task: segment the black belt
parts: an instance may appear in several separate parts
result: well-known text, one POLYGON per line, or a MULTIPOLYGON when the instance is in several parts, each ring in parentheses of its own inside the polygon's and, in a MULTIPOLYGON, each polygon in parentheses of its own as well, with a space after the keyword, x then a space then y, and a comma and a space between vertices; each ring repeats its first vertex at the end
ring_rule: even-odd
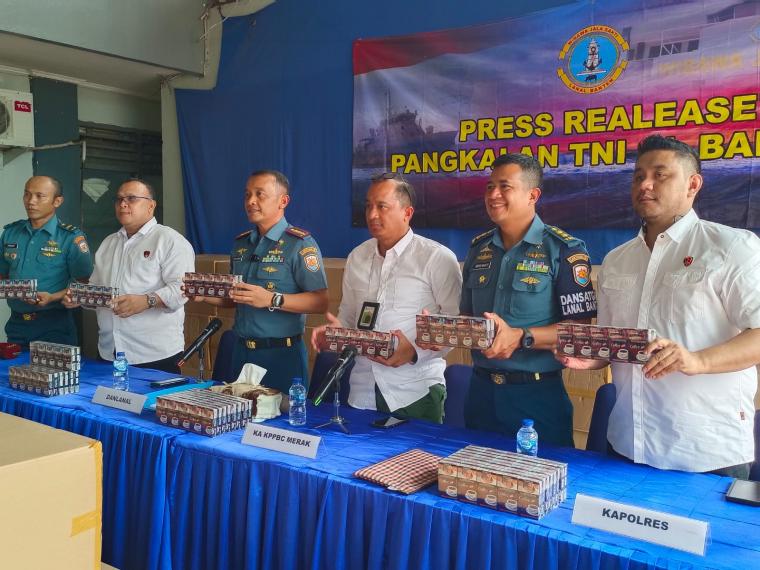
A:
POLYGON ((560 371, 542 372, 500 371, 496 371, 478 367, 476 371, 489 377, 492 382, 497 385, 510 384, 527 384, 542 381, 551 378, 556 378, 561 376, 560 371))
POLYGON ((280 338, 240 338, 241 342, 250 350, 258 349, 290 347, 302 339, 302 334, 280 338))

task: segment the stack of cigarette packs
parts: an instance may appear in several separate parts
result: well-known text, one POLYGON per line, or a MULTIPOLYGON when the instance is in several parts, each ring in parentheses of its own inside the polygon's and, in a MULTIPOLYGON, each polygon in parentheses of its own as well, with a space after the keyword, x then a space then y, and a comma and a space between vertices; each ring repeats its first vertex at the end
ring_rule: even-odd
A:
POLYGON ((338 327, 327 327, 325 331, 325 342, 321 349, 330 352, 341 352, 348 346, 355 346, 358 355, 388 357, 393 355, 395 348, 393 335, 389 332, 384 332, 338 327))
POLYGON ((234 286, 243 281, 242 275, 206 273, 188 273, 184 274, 183 280, 186 293, 191 296, 224 298, 229 297, 234 286))
POLYGON ((492 345, 495 333, 494 322, 488 319, 467 316, 427 315, 418 314, 416 317, 417 341, 443 346, 473 349, 486 349, 492 345))
POLYGON ((156 415, 159 421, 163 424, 183 429, 198 434, 212 437, 221 434, 243 428, 252 416, 252 404, 251 400, 235 396, 215 392, 205 389, 197 389, 174 393, 158 397, 156 403, 156 415))
POLYGON ((31 392, 44 396, 57 396, 79 392, 79 373, 81 366, 81 358, 80 347, 34 340, 30 345, 30 365, 13 366, 9 368, 9 379, 11 387, 18 390, 31 392))
POLYGON ((37 296, 37 279, 2 279, 0 282, 0 299, 17 299, 36 300, 37 296))
POLYGON ((78 303, 81 307, 93 309, 96 308, 111 308, 112 304, 113 298, 119 295, 118 288, 73 282, 69 286, 68 293, 73 302, 78 303))
POLYGON ((656 332, 652 329, 620 328, 614 327, 569 323, 558 323, 557 348, 559 354, 586 359, 601 359, 610 361, 643 364, 649 360, 650 356, 644 353, 647 344, 656 339, 656 332))
POLYGON ((540 519, 562 503, 567 498, 567 464, 495 449, 470 445, 441 460, 438 469, 438 486, 440 495, 533 519, 540 519))

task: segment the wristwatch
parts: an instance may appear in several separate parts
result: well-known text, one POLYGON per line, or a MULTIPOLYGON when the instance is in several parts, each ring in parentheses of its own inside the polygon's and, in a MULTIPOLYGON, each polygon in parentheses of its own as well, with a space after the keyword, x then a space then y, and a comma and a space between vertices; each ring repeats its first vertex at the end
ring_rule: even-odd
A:
POLYGON ((269 308, 269 311, 272 312, 277 309, 281 309, 284 302, 284 295, 280 293, 275 292, 272 297, 269 308))
POLYGON ((521 342, 521 346, 525 349, 530 349, 534 347, 535 341, 534 337, 528 328, 522 328, 523 336, 521 342))
POLYGON ((155 293, 150 293, 146 294, 148 306, 148 308, 155 308, 157 304, 157 297, 155 293))

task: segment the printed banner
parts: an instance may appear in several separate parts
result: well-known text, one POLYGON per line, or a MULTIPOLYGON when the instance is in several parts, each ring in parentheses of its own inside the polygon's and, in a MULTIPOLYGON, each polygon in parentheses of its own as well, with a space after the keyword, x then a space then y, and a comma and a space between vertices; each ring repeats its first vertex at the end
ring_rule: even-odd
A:
POLYGON ((460 228, 488 226, 482 201, 492 160, 503 152, 522 152, 536 157, 543 164, 546 178, 538 209, 546 222, 569 228, 635 227, 637 223, 629 200, 636 143, 651 133, 675 136, 699 149, 706 183, 695 206, 703 218, 737 227, 760 228, 760 176, 754 176, 760 154, 758 123, 758 60, 760 56, 760 2, 652 0, 645 3, 622 0, 605 6, 584 2, 507 21, 463 29, 354 42, 354 106, 352 190, 353 225, 364 225, 364 199, 371 176, 384 171, 402 172, 415 186, 418 196, 414 226, 460 228))

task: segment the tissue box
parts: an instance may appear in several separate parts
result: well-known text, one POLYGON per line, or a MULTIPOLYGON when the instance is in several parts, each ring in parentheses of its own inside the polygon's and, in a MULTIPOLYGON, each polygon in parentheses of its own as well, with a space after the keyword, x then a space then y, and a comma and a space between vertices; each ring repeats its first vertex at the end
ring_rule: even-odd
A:
POLYGON ((252 421, 262 421, 280 416, 280 407, 282 399, 282 393, 278 390, 268 387, 240 382, 236 382, 222 386, 215 386, 210 389, 213 391, 221 394, 232 395, 252 401, 252 421))

